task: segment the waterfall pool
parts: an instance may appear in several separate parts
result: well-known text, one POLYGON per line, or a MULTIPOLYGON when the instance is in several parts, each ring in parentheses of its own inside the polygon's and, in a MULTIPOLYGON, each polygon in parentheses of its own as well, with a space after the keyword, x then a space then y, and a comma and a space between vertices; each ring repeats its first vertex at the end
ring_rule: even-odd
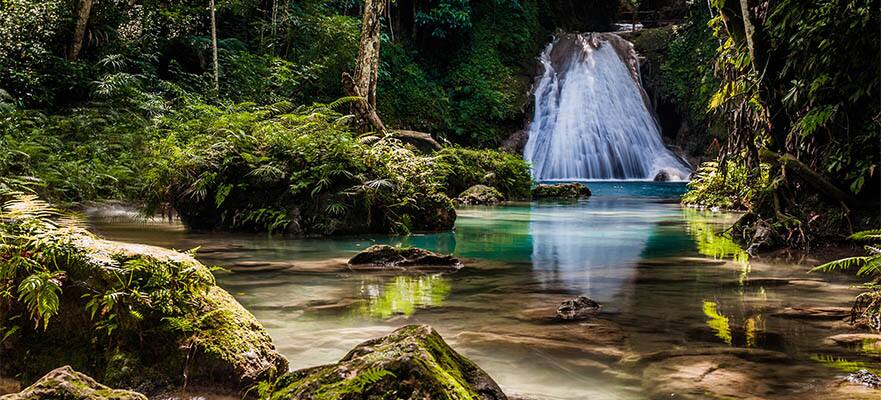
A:
POLYGON ((819 275, 806 272, 817 260, 753 259, 718 232, 735 220, 737 215, 684 209, 673 201, 685 189, 681 183, 589 182, 595 196, 578 202, 517 203, 495 208, 477 207, 460 209, 455 232, 404 237, 374 236, 304 239, 267 236, 188 232, 178 225, 93 221, 95 231, 108 238, 185 249, 201 246, 199 258, 207 264, 224 266, 231 271, 218 273, 218 281, 262 322, 294 369, 335 362, 359 342, 385 334, 402 325, 416 323, 432 324, 454 348, 485 369, 511 397, 528 399, 642 399, 672 391, 702 393, 709 385, 718 393, 747 398, 817 397, 836 398, 840 377, 859 368, 878 369, 879 346, 859 342, 844 347, 825 338, 848 330, 839 313, 855 296, 854 279, 844 275, 819 275), (375 243, 411 245, 458 255, 467 266, 453 275, 354 274, 341 267, 347 258, 375 243), (603 304, 597 320, 564 324, 550 320, 558 303, 581 294, 603 304))

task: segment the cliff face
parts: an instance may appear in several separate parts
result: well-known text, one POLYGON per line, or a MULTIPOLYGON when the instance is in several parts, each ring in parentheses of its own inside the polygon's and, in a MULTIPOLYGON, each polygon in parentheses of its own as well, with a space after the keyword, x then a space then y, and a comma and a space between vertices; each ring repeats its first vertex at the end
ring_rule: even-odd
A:
POLYGON ((665 92, 665 87, 662 83, 665 78, 662 73, 662 67, 666 60, 670 44, 674 38, 676 27, 671 25, 665 27, 646 29, 634 32, 623 32, 619 35, 624 39, 632 43, 639 60, 639 68, 642 85, 649 99, 650 106, 655 113, 665 142, 679 155, 687 160, 692 166, 696 166, 714 155, 706 153, 712 142, 707 126, 695 126, 689 122, 687 115, 688 104, 683 104, 676 100, 679 97, 665 92))

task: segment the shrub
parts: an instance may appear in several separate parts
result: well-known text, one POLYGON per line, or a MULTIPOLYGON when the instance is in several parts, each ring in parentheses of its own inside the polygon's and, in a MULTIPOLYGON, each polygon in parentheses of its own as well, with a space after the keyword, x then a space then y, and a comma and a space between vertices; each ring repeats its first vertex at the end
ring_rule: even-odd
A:
POLYGON ((474 150, 456 147, 447 147, 437 154, 437 172, 445 192, 450 196, 457 196, 465 190, 474 185, 480 184, 495 187, 508 199, 522 199, 529 198, 532 182, 528 164, 518 156, 494 150, 474 150))
POLYGON ((435 230, 451 228, 455 217, 449 198, 439 192, 439 183, 432 172, 431 158, 417 155, 395 139, 375 137, 357 138, 348 129, 345 118, 325 106, 297 107, 284 103, 261 107, 246 103, 223 109, 207 106, 199 107, 191 118, 183 121, 168 117, 159 123, 151 156, 154 160, 147 177, 147 200, 153 210, 166 201, 177 210, 186 224, 196 229, 222 229, 319 234, 373 232, 407 232, 411 230, 435 230))

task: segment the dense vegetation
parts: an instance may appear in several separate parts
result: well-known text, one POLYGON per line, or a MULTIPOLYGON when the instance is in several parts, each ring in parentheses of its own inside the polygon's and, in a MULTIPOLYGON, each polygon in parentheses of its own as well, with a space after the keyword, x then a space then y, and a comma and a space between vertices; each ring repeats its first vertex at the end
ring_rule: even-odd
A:
POLYGON ((737 224, 736 235, 741 241, 764 247, 781 245, 804 247, 818 240, 837 240, 862 227, 878 226, 878 195, 881 185, 879 170, 879 92, 881 80, 878 73, 881 54, 876 39, 880 21, 874 1, 815 0, 773 2, 767 11, 758 12, 756 8, 741 9, 741 1, 714 1, 712 11, 715 16, 709 24, 719 45, 715 57, 715 74, 720 83, 708 104, 715 123, 727 130, 718 161, 701 167, 692 183, 694 190, 684 198, 685 203, 710 207, 739 208, 750 212, 737 224))

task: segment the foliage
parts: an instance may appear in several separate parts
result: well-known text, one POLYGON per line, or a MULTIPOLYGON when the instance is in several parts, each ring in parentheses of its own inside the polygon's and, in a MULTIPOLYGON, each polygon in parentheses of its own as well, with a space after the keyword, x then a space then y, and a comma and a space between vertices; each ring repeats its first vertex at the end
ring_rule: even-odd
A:
POLYGON ((177 209, 186 223, 195 228, 248 230, 327 234, 336 232, 381 231, 404 232, 429 228, 430 222, 421 215, 437 207, 450 212, 449 199, 438 197, 439 183, 433 174, 430 157, 418 156, 395 139, 383 137, 356 138, 348 129, 345 118, 327 106, 296 107, 287 102, 264 107, 242 104, 226 109, 202 106, 194 109, 190 120, 166 118, 156 126, 158 140, 152 146, 151 158, 155 160, 148 173, 146 198, 153 209, 167 201, 177 209))
POLYGON ((853 268, 859 268, 855 275, 868 278, 872 280, 864 285, 865 291, 857 296, 852 311, 852 319, 875 330, 881 330, 881 229, 870 230, 858 232, 850 236, 850 240, 869 243, 864 246, 867 255, 844 258, 826 263, 813 268, 812 271, 829 272, 839 270, 849 270, 853 268))
POLYGON ((520 157, 502 152, 490 150, 476 150, 454 147, 447 147, 437 154, 436 166, 438 177, 443 184, 443 190, 451 197, 457 196, 469 187, 480 184, 496 188, 508 199, 529 199, 532 182, 528 164, 520 157))
POLYGON ((45 329, 60 310, 62 292, 68 289, 67 282, 77 281, 86 286, 75 289, 85 300, 85 311, 90 315, 97 330, 103 331, 109 336, 120 326, 137 326, 143 320, 181 316, 196 312, 193 300, 215 282, 213 277, 204 270, 184 262, 177 263, 152 259, 124 258, 109 260, 106 265, 96 264, 84 244, 95 239, 72 222, 62 219, 57 211, 33 195, 15 195, 3 205, 0 221, 0 300, 21 302, 27 310, 33 323, 45 329), (101 276, 96 280, 83 279, 89 275, 101 276))
POLYGON ((693 178, 688 184, 690 191, 682 195, 682 204, 702 208, 719 208, 729 210, 744 210, 750 207, 759 190, 767 180, 767 172, 760 172, 758 176, 752 176, 751 171, 742 164, 727 159, 723 168, 716 162, 712 161, 703 163, 694 174, 693 178))
MULTIPOLYGON (((688 125, 693 129, 708 129, 710 124, 707 108, 713 93, 719 84, 713 74, 712 62, 718 43, 707 25, 709 18, 709 12, 703 4, 695 3, 689 7, 689 16, 683 25, 676 27, 671 41, 666 44, 666 53, 660 69, 660 95, 678 106, 688 125)), ((702 132, 703 136, 708 136, 706 132, 702 132)))
POLYGON ((744 166, 734 174, 749 183, 750 191, 738 182, 729 186, 727 179, 709 179, 705 176, 692 185, 696 192, 686 196, 686 201, 706 206, 742 205, 750 212, 736 228, 744 239, 758 245, 808 246, 814 239, 834 237, 876 223, 877 217, 874 207, 881 181, 878 171, 880 138, 876 119, 880 109, 876 101, 881 84, 878 74, 879 49, 870 38, 880 27, 878 14, 871 12, 871 0, 823 0, 775 2, 754 18, 757 33, 747 40, 739 3, 723 0, 712 2, 714 17, 709 23, 719 43, 715 59, 715 74, 720 83, 709 102, 709 108, 728 131, 718 162, 723 167, 731 163, 744 166), (847 210, 828 187, 846 192, 847 210), (776 154, 795 160, 787 166, 776 154))
POLYGON ((4 149, 0 156, 0 189, 34 191, 51 200, 63 204, 104 199, 133 198, 138 189, 139 179, 137 168, 141 161, 141 148, 145 142, 145 126, 148 121, 136 113, 96 109, 76 110, 69 115, 46 115, 38 111, 0 110, 0 148, 4 149))

